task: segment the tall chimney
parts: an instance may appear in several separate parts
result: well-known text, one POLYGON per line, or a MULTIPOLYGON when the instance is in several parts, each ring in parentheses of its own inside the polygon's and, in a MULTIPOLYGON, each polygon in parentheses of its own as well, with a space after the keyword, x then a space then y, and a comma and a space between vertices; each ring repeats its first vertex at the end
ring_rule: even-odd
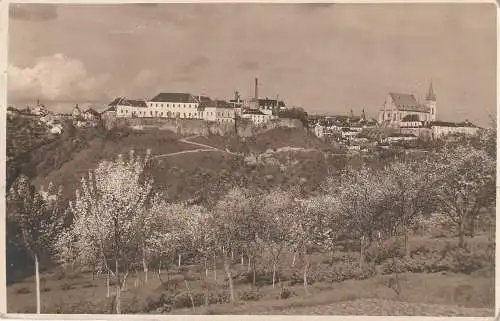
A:
POLYGON ((258 100, 258 78, 255 78, 255 99, 258 100))

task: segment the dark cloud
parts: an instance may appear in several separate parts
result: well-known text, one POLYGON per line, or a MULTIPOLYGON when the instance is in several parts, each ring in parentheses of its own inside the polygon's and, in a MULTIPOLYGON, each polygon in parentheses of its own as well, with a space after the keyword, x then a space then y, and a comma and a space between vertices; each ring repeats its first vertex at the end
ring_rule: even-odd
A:
POLYGON ((57 19, 58 15, 56 5, 26 4, 11 4, 9 9, 9 16, 13 19, 35 21, 44 21, 57 19))

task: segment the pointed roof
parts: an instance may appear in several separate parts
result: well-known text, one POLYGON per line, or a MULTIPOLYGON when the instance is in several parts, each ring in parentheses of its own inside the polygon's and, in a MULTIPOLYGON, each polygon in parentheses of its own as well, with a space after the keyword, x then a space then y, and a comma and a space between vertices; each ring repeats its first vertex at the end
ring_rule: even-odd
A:
POLYGON ((427 101, 436 101, 436 96, 434 92, 433 87, 432 81, 431 80, 428 92, 426 98, 427 101))

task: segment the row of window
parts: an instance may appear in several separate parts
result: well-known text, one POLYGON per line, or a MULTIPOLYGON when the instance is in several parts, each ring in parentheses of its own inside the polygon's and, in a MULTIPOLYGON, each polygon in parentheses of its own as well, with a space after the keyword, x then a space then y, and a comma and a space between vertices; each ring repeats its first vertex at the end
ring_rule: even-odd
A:
MULTIPOLYGON (((167 104, 161 103, 150 103, 150 107, 159 107, 163 108, 166 104, 166 107, 170 107, 170 103, 165 103, 167 104)), ((197 106, 196 104, 192 104, 188 103, 190 104, 182 104, 182 107, 185 108, 196 108, 197 106)), ((181 104, 172 104, 172 108, 173 107, 181 108, 181 104)))
MULTIPOLYGON (((119 113, 123 114, 127 114, 131 113, 132 116, 154 116, 158 117, 159 116, 161 117, 165 115, 170 117, 171 112, 167 112, 164 114, 163 112, 153 111, 149 111, 149 115, 147 111, 140 111, 138 112, 134 111, 130 111, 127 109, 120 109, 119 113)), ((197 117, 198 113, 194 112, 195 113, 183 113, 183 117, 186 118, 197 117)), ((232 117, 230 113, 218 112, 217 113, 217 117, 232 117)), ((207 112, 206 116, 214 116, 214 112, 207 112)), ((201 118, 202 117, 204 112, 200 112, 199 114, 201 118)))

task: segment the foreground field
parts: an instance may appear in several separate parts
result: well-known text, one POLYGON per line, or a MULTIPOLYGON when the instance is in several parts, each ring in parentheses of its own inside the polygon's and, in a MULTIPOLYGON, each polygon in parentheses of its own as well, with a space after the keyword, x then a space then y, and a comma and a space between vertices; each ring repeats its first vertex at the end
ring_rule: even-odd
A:
MULTIPOLYGON (((366 279, 347 279, 343 281, 329 281, 319 275, 332 269, 325 255, 318 253, 313 258, 314 266, 308 295, 306 295, 300 279, 296 279, 296 275, 300 274, 301 260, 296 260, 297 269, 282 267, 282 282, 273 287, 265 276, 259 276, 253 291, 246 262, 242 265, 240 260, 235 258, 233 268, 238 303, 234 305, 227 303, 227 284, 221 264, 217 264, 217 270, 208 270, 208 276, 198 265, 170 266, 168 276, 166 270, 161 271, 161 280, 155 271, 150 271, 148 283, 143 283, 144 273, 130 273, 122 298, 123 313, 176 314, 263 314, 398 315, 469 316, 492 316, 494 305, 494 277, 491 269, 480 269, 469 274, 444 271, 433 273, 398 273, 399 293, 392 286, 396 275, 380 272, 366 279), (193 296, 194 309, 186 285, 193 296)), ((115 287, 110 288, 110 298, 106 298, 106 282, 103 276, 93 278, 91 273, 64 273, 59 270, 42 273, 42 313, 112 313, 112 299, 115 287)), ((8 312, 13 313, 31 313, 35 311, 35 289, 34 278, 30 277, 21 282, 8 286, 8 312)), ((431 251, 453 243, 454 239, 438 239, 414 237, 412 241, 413 246, 425 246, 431 251)), ((476 248, 484 246, 488 240, 484 235, 475 238, 473 243, 476 248)), ((338 262, 338 266, 347 267, 346 263, 338 262)), ((355 253, 343 253, 349 256, 355 253)), ((287 261, 290 265, 290 256, 287 261)))

